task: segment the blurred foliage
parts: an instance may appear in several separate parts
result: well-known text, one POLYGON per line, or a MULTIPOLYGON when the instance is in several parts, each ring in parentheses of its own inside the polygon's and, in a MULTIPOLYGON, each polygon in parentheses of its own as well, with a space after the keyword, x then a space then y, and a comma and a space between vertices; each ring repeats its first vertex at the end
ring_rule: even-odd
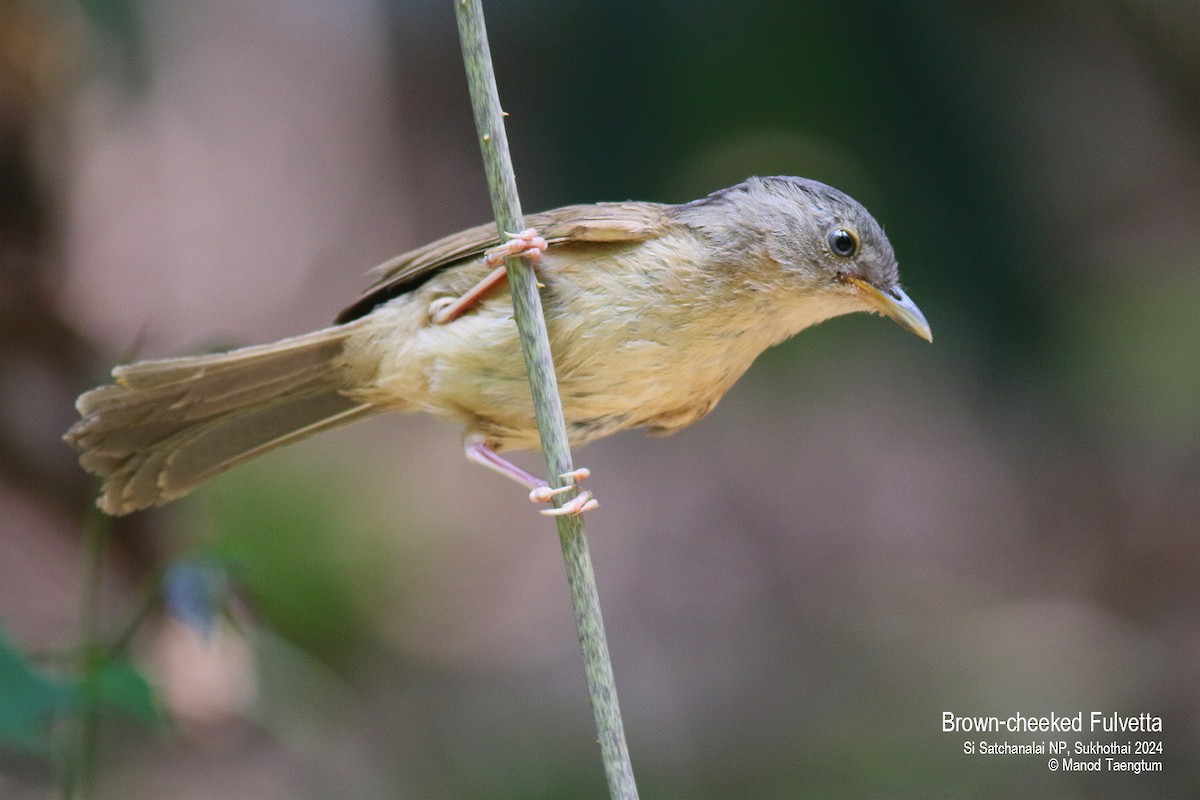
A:
MULTIPOLYGON (((137 0, 74 0, 83 13, 93 34, 113 46, 105 49, 110 53, 119 56, 115 61, 117 84, 129 91, 136 91, 145 87, 152 77, 143 18, 137 0)), ((107 63, 98 61, 93 66, 107 63)))
POLYGON ((49 752, 49 727, 52 720, 74 704, 78 699, 69 684, 42 673, 0 632, 0 739, 9 745, 49 752))
POLYGON ((115 711, 147 724, 158 725, 165 720, 143 673, 122 656, 109 654, 90 660, 87 670, 78 677, 63 677, 34 664, 0 631, 0 744, 30 750, 49 757, 53 750, 51 737, 54 727, 75 716, 92 713, 92 708, 115 711))
POLYGON ((360 545, 367 538, 345 504, 336 502, 335 476, 274 469, 271 465, 253 464, 233 479, 218 481, 204 504, 210 518, 204 522, 214 537, 205 550, 229 566, 248 594, 252 613, 263 615, 282 636, 310 651, 330 658, 353 657, 353 646, 367 635, 366 622, 352 586, 360 582, 370 585, 377 582, 377 572, 386 569, 386 561, 374 558, 370 550, 360 545), (260 502, 264 496, 274 498, 270 505, 260 502))

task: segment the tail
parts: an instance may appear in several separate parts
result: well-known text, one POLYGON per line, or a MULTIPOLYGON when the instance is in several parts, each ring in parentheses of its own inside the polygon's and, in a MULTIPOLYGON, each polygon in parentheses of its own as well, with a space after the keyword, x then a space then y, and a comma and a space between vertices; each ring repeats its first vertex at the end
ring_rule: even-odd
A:
POLYGON ((271 344, 245 348, 222 354, 141 362, 113 369, 114 382, 81 395, 76 404, 82 417, 64 438, 79 450, 81 466, 104 479, 98 506, 109 514, 120 515, 178 498, 232 467, 281 446, 374 414, 378 408, 349 398, 339 391, 339 362, 352 325, 334 327, 271 344))

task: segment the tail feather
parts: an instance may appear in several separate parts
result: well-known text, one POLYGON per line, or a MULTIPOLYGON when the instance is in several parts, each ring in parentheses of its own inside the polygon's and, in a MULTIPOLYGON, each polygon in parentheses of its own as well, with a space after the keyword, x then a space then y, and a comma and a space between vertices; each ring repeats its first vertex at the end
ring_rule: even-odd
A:
POLYGON ((268 345, 245 348, 223 354, 136 363, 113 369, 114 383, 83 394, 76 404, 83 418, 68 431, 66 438, 79 450, 82 467, 104 478, 99 506, 110 514, 122 514, 178 498, 232 467, 278 447, 376 413, 376 407, 349 398, 340 391, 339 361, 350 326, 341 326, 268 345))

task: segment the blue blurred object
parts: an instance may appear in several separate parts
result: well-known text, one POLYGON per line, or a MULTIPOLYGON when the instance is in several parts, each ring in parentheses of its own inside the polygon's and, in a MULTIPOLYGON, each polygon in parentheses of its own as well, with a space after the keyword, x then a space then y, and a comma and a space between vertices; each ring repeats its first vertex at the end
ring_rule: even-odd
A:
POLYGON ((231 581, 225 565, 211 558, 195 558, 181 561, 170 566, 164 574, 163 581, 165 604, 171 614, 197 631, 207 640, 215 629, 218 618, 225 613, 231 594, 231 581))

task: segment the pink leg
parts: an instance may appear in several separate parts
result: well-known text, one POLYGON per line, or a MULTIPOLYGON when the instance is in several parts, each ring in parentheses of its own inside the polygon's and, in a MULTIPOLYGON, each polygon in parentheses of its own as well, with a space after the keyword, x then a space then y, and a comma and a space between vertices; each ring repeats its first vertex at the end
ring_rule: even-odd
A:
MULTIPOLYGON (((481 437, 471 435, 466 439, 465 454, 468 460, 491 469, 530 489, 530 501, 540 503, 550 502, 554 497, 569 491, 575 487, 573 483, 557 488, 550 488, 547 482, 527 472, 501 456, 481 437)), ((575 497, 557 508, 543 510, 541 513, 549 515, 580 514, 598 507, 598 503, 590 491, 583 490, 575 497)), ((579 468, 561 476, 565 480, 572 481, 581 480, 591 473, 585 468, 579 468)))
POLYGON ((525 257, 533 263, 537 263, 547 248, 547 242, 532 228, 512 236, 507 242, 487 250, 484 254, 484 261, 489 266, 496 267, 484 279, 458 298, 440 298, 431 304, 429 310, 430 321, 436 324, 445 324, 454 320, 495 286, 506 279, 506 272, 503 262, 507 257, 525 257))
POLYGON ((445 324, 451 322, 463 313, 473 304, 493 287, 506 279, 506 269, 502 266, 495 269, 485 278, 461 296, 457 298, 440 298, 431 303, 429 310, 430 321, 435 324, 445 324))

